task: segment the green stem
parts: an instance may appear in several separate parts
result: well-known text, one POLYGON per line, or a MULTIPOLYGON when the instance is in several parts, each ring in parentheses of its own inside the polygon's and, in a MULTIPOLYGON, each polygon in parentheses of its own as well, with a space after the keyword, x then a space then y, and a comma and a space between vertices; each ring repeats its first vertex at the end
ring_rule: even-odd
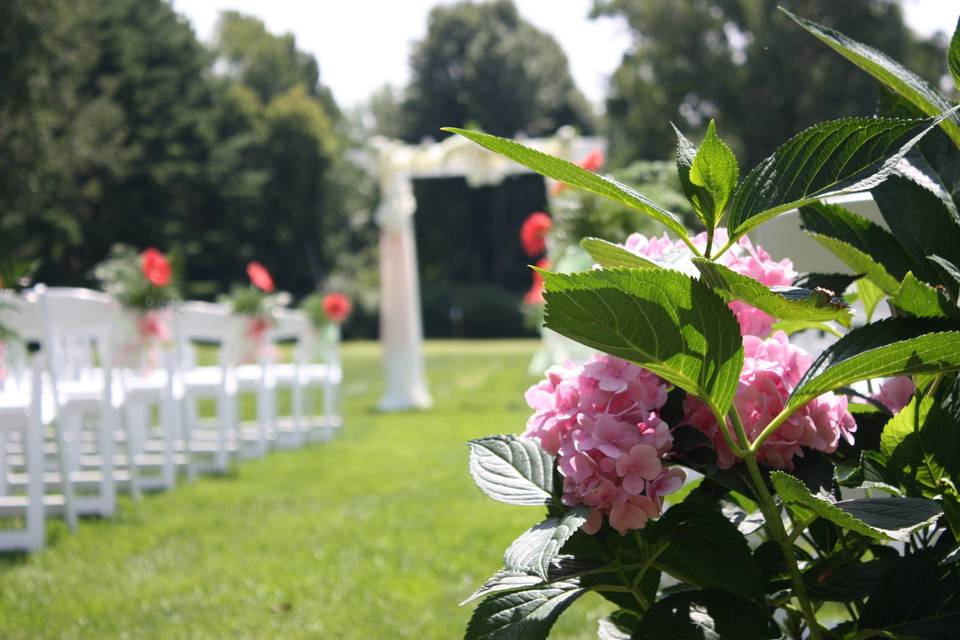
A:
POLYGON ((802 613, 810 633, 811 640, 822 640, 821 630, 806 589, 793 547, 784 528, 779 509, 768 490, 758 467, 755 452, 744 458, 753 484, 759 507, 765 518, 765 524, 772 538, 779 546, 787 564, 793 586, 794 594, 800 605, 802 613))
MULTIPOLYGON (((720 413, 712 403, 707 406, 709 406, 717 423, 722 436, 731 452, 739 458, 745 458, 748 452, 740 444, 735 441, 730 433, 726 420, 721 412, 720 413)), ((746 438, 741 424, 738 429, 738 435, 744 443, 749 442, 746 438)), ((736 411, 731 409, 730 414, 732 419, 736 415, 736 411)), ((734 423, 735 427, 739 424, 739 417, 737 416, 734 423)))
POLYGON ((710 225, 707 230, 707 242, 705 251, 704 256, 706 259, 710 259, 714 236, 714 228, 710 225))
POLYGON ((720 257, 736 243, 740 236, 731 237, 728 241, 716 254, 713 259, 715 260, 720 257))
POLYGON ((749 451, 755 455, 765 440, 771 436, 784 422, 789 419, 797 409, 787 406, 778 414, 777 414, 752 443, 748 447, 749 451))
POLYGON ((689 238, 685 234, 680 236, 680 238, 692 252, 696 257, 702 257, 702 255, 689 238))
POLYGON ((815 522, 818 518, 817 514, 812 514, 794 525, 794 530, 788 535, 788 542, 793 544, 799 536, 803 534, 806 529, 815 522))

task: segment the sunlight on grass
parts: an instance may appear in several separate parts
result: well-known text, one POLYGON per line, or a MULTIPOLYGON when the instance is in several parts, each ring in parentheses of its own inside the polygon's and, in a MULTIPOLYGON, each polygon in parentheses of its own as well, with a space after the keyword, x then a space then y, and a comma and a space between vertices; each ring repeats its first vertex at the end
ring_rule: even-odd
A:
MULTIPOLYGON (((371 342, 345 346, 346 427, 335 441, 243 463, 233 474, 182 485, 171 493, 149 496, 138 505, 123 499, 117 518, 109 521, 83 520, 77 535, 69 535, 60 522, 54 521, 47 550, 30 557, 0 557, 0 637, 7 638, 448 638, 460 637, 472 608, 456 606, 500 566, 503 551, 517 535, 541 518, 540 509, 508 506, 488 500, 474 487, 465 466, 467 438, 521 430, 529 413, 521 394, 532 381, 524 374, 536 343, 530 341, 442 342, 427 345, 428 370, 437 407, 429 412, 382 414, 373 409, 381 389, 379 352, 371 342)), ((568 640, 595 636, 596 619, 610 608, 598 597, 588 595, 560 619, 554 637, 568 640)))

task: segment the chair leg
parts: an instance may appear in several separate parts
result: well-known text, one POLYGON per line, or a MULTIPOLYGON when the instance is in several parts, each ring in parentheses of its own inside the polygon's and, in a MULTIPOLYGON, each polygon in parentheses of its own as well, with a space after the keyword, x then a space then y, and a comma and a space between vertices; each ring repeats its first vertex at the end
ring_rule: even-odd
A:
POLYGON ((304 395, 304 387, 298 378, 293 383, 291 390, 291 412, 295 437, 295 446, 300 447, 304 444, 306 437, 306 430, 305 426, 306 422, 303 415, 304 395))
POLYGON ((127 402, 122 412, 118 412, 118 418, 122 419, 125 433, 125 453, 127 460, 127 466, 129 478, 129 489, 131 497, 135 502, 141 501, 142 493, 139 466, 136 461, 137 456, 140 452, 149 428, 149 414, 148 407, 142 403, 127 402))
POLYGON ((54 423, 53 428, 56 439, 57 449, 57 462, 62 480, 61 489, 64 499, 64 516, 70 532, 75 531, 77 527, 77 511, 74 487, 71 477, 71 462, 72 452, 66 436, 69 421, 67 416, 60 416, 54 423))
MULTIPOLYGON (((40 550, 45 544, 46 509, 44 503, 45 486, 44 479, 43 427, 39 412, 41 406, 37 403, 33 405, 30 418, 26 426, 23 440, 25 451, 26 472, 28 480, 27 493, 28 504, 25 517, 26 545, 29 551, 40 550)), ((74 520, 71 530, 76 526, 74 520)), ((71 524, 68 515, 68 525, 71 524)), ((63 485, 70 485, 68 481, 63 485)))
POLYGON ((179 413, 176 400, 170 393, 166 393, 161 400, 158 407, 160 423, 163 434, 163 447, 162 480, 164 488, 171 489, 176 485, 176 474, 175 449, 177 436, 182 430, 179 420, 179 413))
POLYGON ((115 434, 118 426, 116 413, 106 401, 98 416, 98 445, 101 461, 101 475, 99 491, 100 514, 104 516, 112 516, 115 510, 116 502, 116 483, 114 474, 115 434))
POLYGON ((193 427, 198 424, 199 418, 199 412, 197 407, 198 399, 194 396, 185 394, 182 400, 180 413, 181 421, 180 425, 182 429, 181 434, 183 445, 183 454, 185 457, 187 478, 188 482, 192 482, 196 479, 197 475, 196 465, 193 453, 193 427))

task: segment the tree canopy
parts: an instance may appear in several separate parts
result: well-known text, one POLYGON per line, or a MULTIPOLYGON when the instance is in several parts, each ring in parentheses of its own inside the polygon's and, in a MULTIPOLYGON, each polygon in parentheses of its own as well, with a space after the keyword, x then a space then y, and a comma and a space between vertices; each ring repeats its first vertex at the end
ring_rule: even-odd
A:
POLYGON ((945 72, 944 57, 945 42, 919 40, 904 24, 900 5, 890 0, 688 0, 680 3, 667 0, 595 0, 594 15, 624 18, 634 40, 612 78, 607 107, 612 160, 619 164, 638 158, 663 158, 672 154, 676 142, 670 121, 686 132, 702 133, 710 118, 716 118, 724 136, 746 164, 753 164, 769 154, 777 143, 818 121, 853 115, 869 115, 875 111, 877 93, 874 81, 849 65, 839 63, 832 52, 810 38, 776 7, 780 5, 799 15, 811 17, 858 40, 866 40, 934 81, 945 72))
POLYGON ((412 77, 403 105, 405 121, 404 138, 415 143, 424 137, 442 138, 441 126, 476 126, 492 133, 511 136, 518 132, 534 135, 550 134, 562 125, 573 125, 586 132, 593 131, 593 118, 589 104, 574 84, 565 54, 555 40, 522 18, 511 0, 497 0, 483 3, 464 2, 435 8, 430 12, 427 36, 416 45, 411 60, 412 77))

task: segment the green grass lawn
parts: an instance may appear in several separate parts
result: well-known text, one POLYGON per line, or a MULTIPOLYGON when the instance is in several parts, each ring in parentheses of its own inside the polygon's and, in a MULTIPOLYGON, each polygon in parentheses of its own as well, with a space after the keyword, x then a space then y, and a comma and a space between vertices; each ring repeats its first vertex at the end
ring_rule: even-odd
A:
MULTIPOLYGON (((46 551, 30 556, 0 556, 0 638, 349 638, 383 640, 398 638, 460 638, 472 608, 456 606, 500 566, 503 551, 514 538, 542 517, 540 509, 503 505, 487 499, 473 485, 466 468, 466 440, 483 435, 521 430, 529 413, 521 394, 532 381, 525 373, 536 343, 529 341, 437 342, 428 344, 428 370, 436 407, 428 412, 380 414, 374 408, 381 386, 378 349, 372 343, 345 346, 346 427, 334 441, 243 463, 228 477, 206 477, 165 494, 150 495, 137 505, 124 498, 114 520, 83 520, 77 534, 70 535, 58 520, 51 525, 46 551)), ((565 613, 555 630, 555 638, 595 638, 596 621, 609 607, 591 593, 565 613)))

